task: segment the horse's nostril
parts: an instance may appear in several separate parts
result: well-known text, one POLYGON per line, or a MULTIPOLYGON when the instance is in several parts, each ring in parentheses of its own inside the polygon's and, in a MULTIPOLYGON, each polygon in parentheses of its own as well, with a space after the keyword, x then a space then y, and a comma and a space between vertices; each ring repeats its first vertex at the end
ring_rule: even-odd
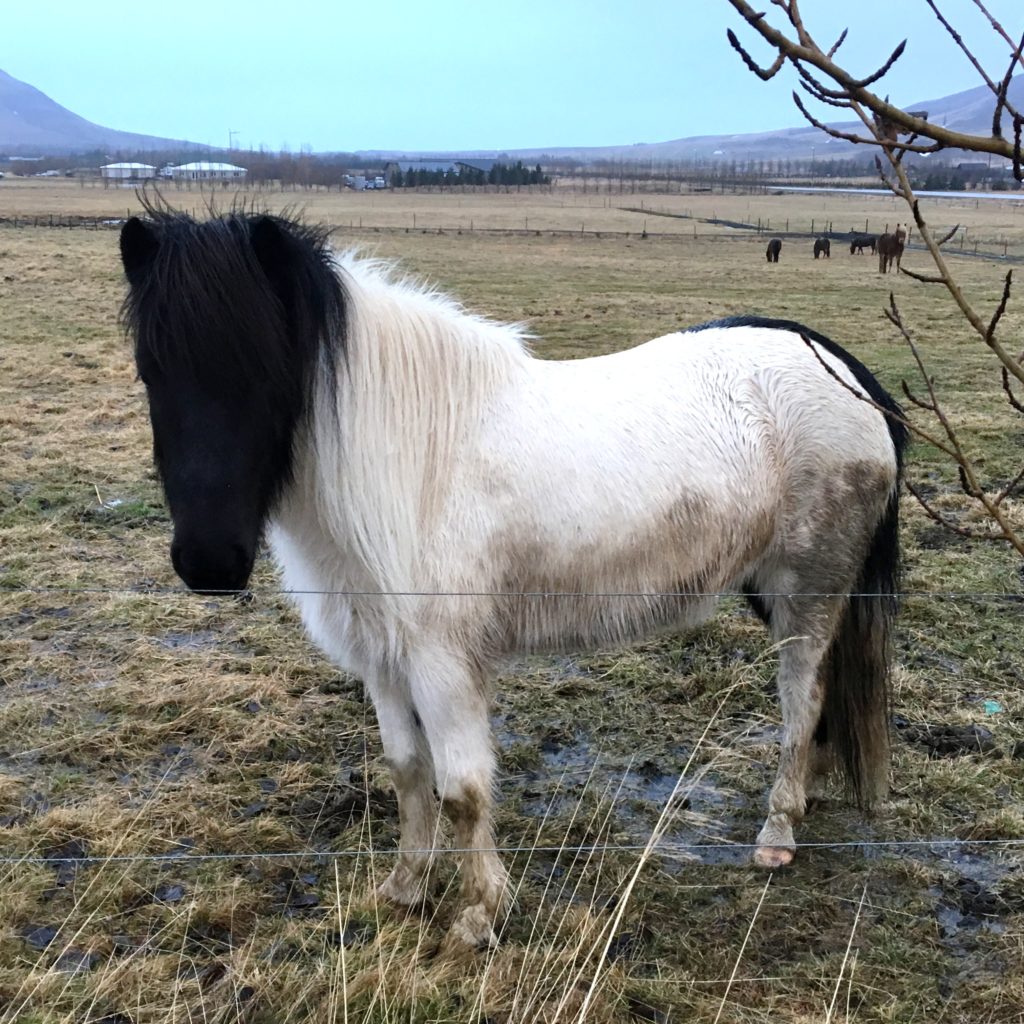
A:
POLYGON ((244 589, 248 581, 255 555, 241 543, 205 544, 187 543, 176 540, 171 544, 171 560, 176 573, 191 590, 207 593, 230 592, 244 589))

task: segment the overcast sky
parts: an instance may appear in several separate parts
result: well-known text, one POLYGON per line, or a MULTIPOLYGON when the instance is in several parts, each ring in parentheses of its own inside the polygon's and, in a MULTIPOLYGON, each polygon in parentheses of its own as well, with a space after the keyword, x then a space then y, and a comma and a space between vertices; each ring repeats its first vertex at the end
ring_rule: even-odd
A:
MULTIPOLYGON (((326 150, 396 149, 414 151, 604 145, 664 141, 690 135, 752 132, 802 123, 789 97, 795 83, 791 68, 764 84, 744 69, 725 39, 729 25, 768 64, 768 53, 725 0, 373 0, 345 0, 139 3, 8 0, 0 17, 0 68, 39 89, 75 113, 106 127, 223 146, 257 147, 326 150)), ((915 103, 979 85, 977 75, 942 30, 923 0, 802 0, 808 30, 827 46, 845 25, 851 32, 840 54, 852 72, 868 73, 906 36, 908 51, 882 88, 900 103, 915 103)), ((995 37, 971 0, 938 0, 941 8, 998 77, 1004 73, 1009 48, 995 37)), ((1018 39, 1024 27, 1024 0, 988 0, 987 7, 1018 39)), ((777 23, 781 13, 766 0, 761 5, 777 23)))

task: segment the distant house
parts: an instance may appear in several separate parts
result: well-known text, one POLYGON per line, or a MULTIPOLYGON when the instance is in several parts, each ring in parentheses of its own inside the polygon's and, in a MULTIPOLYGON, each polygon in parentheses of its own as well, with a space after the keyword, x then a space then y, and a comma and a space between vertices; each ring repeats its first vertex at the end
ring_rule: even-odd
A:
POLYGON ((460 159, 455 161, 455 167, 461 172, 465 168, 481 171, 487 175, 498 161, 491 159, 460 159))
POLYGON ((404 176, 411 172, 450 173, 462 175, 469 171, 475 173, 466 176, 472 180, 476 171, 486 176, 498 161, 491 159, 459 159, 454 160, 430 159, 403 159, 390 161, 384 166, 388 182, 392 181, 397 171, 404 176))
POLYGON ((216 162, 199 161, 184 164, 170 168, 170 176, 174 181, 244 181, 248 170, 232 164, 216 162))
POLYGON ((157 170, 155 166, 142 163, 122 162, 103 165, 100 169, 102 179, 129 181, 150 179, 157 177, 157 170))
POLYGON ((385 173, 389 181, 396 170, 400 171, 403 175, 411 171, 447 172, 455 169, 455 164, 452 160, 420 159, 405 159, 388 161, 385 166, 385 173))

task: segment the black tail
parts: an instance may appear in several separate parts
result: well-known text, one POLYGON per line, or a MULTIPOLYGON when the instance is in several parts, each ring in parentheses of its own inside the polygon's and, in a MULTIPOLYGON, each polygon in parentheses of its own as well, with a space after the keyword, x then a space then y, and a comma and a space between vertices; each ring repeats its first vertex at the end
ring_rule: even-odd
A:
POLYGON ((891 658, 891 628, 896 613, 900 566, 899 525, 899 490, 908 435, 900 407, 863 367, 847 356, 847 362, 871 398, 884 409, 897 463, 897 478, 884 513, 875 530, 855 589, 843 614, 821 671, 826 695, 817 735, 829 744, 837 767, 843 775, 858 806, 868 807, 885 796, 888 789, 889 743, 889 682, 891 658))
POLYGON ((891 653, 890 632, 896 610, 899 563, 898 512, 898 491, 894 491, 874 536, 857 584, 841 619, 820 673, 824 688, 824 703, 816 737, 830 745, 834 760, 858 805, 867 808, 886 795, 888 784, 889 744, 889 678, 891 653))

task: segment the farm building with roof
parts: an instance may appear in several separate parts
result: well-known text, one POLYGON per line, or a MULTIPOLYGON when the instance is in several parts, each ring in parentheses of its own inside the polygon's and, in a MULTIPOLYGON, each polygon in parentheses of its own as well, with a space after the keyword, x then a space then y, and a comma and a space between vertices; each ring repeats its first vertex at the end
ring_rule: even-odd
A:
POLYGON ((100 168, 101 177, 110 180, 139 180, 155 178, 157 174, 157 168, 152 165, 130 162, 121 162, 104 165, 100 168))
POLYGON ((169 168, 170 176, 173 180, 190 181, 217 181, 244 180, 247 173, 246 169, 229 163, 196 161, 169 168))

